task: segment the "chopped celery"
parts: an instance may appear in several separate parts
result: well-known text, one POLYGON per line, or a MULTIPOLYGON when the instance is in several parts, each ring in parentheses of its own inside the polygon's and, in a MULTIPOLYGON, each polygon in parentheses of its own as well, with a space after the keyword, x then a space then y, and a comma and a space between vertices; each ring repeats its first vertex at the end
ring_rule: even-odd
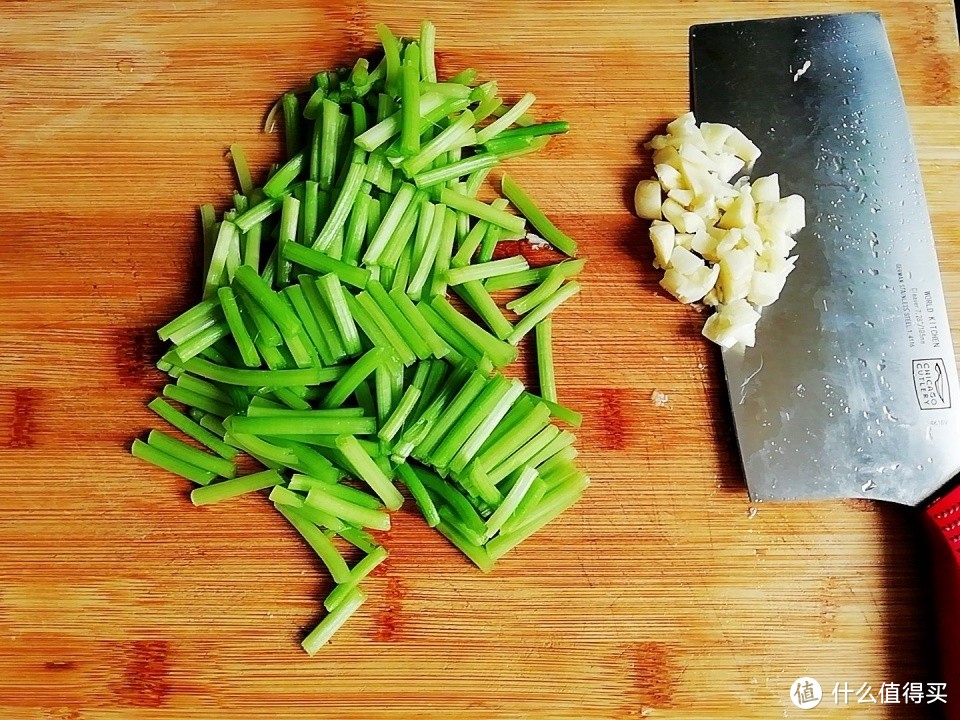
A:
POLYGON ((274 470, 267 470, 262 472, 235 478, 196 488, 191 493, 191 502, 195 505, 203 505, 215 503, 247 493, 272 487, 281 483, 282 479, 278 472, 274 470))
POLYGON ((335 633, 357 610, 366 601, 366 595, 354 586, 337 605, 304 639, 301 644, 307 655, 315 655, 331 638, 335 633))
POLYGON ((552 245, 562 252, 570 256, 576 255, 577 249, 577 243, 557 228, 535 204, 525 191, 506 174, 502 177, 501 184, 502 192, 510 201, 531 223, 540 235, 552 245))
POLYGON ((580 291, 580 284, 576 281, 570 281, 560 289, 528 313, 515 325, 513 333, 509 337, 507 342, 516 345, 524 335, 531 330, 540 322, 547 317, 562 303, 580 291))
POLYGON ((133 455, 154 465, 192 481, 200 485, 207 485, 216 477, 216 473, 197 467, 177 457, 170 455, 155 447, 143 442, 136 438, 132 444, 131 451, 133 455))
POLYGON ((445 188, 440 192, 440 201, 444 203, 451 208, 462 211, 474 217, 485 220, 497 226, 513 232, 523 233, 525 229, 525 222, 523 218, 513 215, 472 198, 445 188))
POLYGON ((553 361, 552 336, 552 319, 548 316, 536 325, 536 350, 540 392, 541 396, 548 402, 557 403, 557 392, 553 361))

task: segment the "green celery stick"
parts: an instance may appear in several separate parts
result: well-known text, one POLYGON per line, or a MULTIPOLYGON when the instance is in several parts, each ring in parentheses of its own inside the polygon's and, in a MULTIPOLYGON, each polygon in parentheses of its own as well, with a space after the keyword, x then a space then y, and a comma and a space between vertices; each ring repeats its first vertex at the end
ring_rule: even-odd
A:
POLYGON ((491 571, 493 566, 493 562, 485 548, 470 542, 459 530, 445 522, 441 521, 435 528, 476 565, 482 572, 487 573, 491 571))
POLYGON ((224 219, 220 226, 211 256, 208 270, 204 281, 203 292, 204 299, 213 295, 224 279, 228 261, 228 257, 239 251, 240 232, 236 223, 224 219))
POLYGON ((416 307, 423 317, 435 331, 452 349, 446 358, 455 362, 459 361, 452 354, 457 352, 461 357, 465 357, 479 365, 484 357, 483 353, 476 348, 461 334, 455 329, 428 304, 422 301, 416 307))
POLYGON ((340 407, 354 391, 360 383, 364 381, 383 361, 387 351, 380 347, 374 347, 363 355, 351 366, 344 373, 330 391, 323 401, 322 408, 333 408, 340 407))
POLYGON ((419 58, 420 64, 420 74, 425 81, 431 83, 437 83, 437 73, 435 63, 435 49, 436 29, 433 23, 427 20, 422 20, 421 25, 419 39, 420 54, 419 58))
POLYGON ((456 517, 471 531, 482 536, 486 528, 484 522, 468 499, 454 487, 430 471, 420 466, 411 466, 414 472, 426 489, 439 498, 454 512, 456 517))
POLYGON ((352 434, 367 435, 376 433, 376 423, 374 418, 360 417, 333 417, 326 415, 321 411, 300 411, 294 416, 277 416, 265 417, 233 416, 231 432, 256 435, 285 435, 289 436, 304 435, 348 433, 352 434))
POLYGON ((316 281, 316 287, 333 317, 347 354, 352 356, 361 353, 360 342, 355 323, 345 298, 348 294, 341 285, 339 279, 335 274, 330 273, 320 277, 316 281))
MULTIPOLYGON (((456 253, 451 260, 451 267, 456 268, 463 267, 470 264, 473 256, 480 244, 489 226, 487 222, 482 220, 478 220, 459 246, 456 253)), ((499 206, 501 209, 508 204, 506 200, 500 199, 491 204, 495 207, 499 206)))
POLYGON ((486 469, 495 468, 523 446, 544 429, 549 424, 549 411, 543 403, 538 403, 533 410, 526 414, 517 425, 502 437, 493 445, 480 451, 474 463, 486 469))
POLYGON ((298 532, 317 555, 327 568, 335 582, 343 582, 349 579, 350 571, 343 558, 330 539, 314 524, 306 519, 288 506, 277 504, 276 508, 298 532))
POLYGON ((562 271, 565 277, 570 277, 579 273, 583 268, 586 262, 584 259, 570 260, 555 264, 520 272, 514 274, 492 278, 484 283, 486 288, 490 293, 498 290, 509 289, 533 285, 543 282, 554 269, 562 271))
POLYGON ((348 580, 338 585, 327 597, 324 601, 324 606, 327 611, 333 611, 344 599, 350 591, 355 587, 389 556, 385 548, 376 546, 350 570, 350 576, 348 580))
POLYGON ((380 283, 373 281, 368 285, 367 292, 389 321, 406 342, 406 343, 419 359, 424 360, 430 357, 432 352, 431 348, 427 341, 411 323, 380 283))
MULTIPOLYGON (((407 246, 417 227, 420 213, 427 196, 426 192, 418 189, 403 214, 378 261, 382 271, 393 271, 397 264, 402 253, 407 246)), ((383 284, 389 284, 385 280, 383 284)))
MULTIPOLYGON (((460 313, 442 296, 436 296, 431 304, 431 308, 457 332, 463 336, 479 353, 490 358, 496 368, 507 366, 517 358, 516 348, 494 336, 460 313)), ((511 337, 517 335, 515 329, 511 337)))
POLYGON ((237 455, 237 451, 223 442, 221 438, 192 419, 177 410, 163 399, 158 397, 153 399, 147 406, 155 413, 185 434, 207 447, 228 461, 233 459, 237 455))
POLYGON ((365 337, 369 340, 369 344, 381 348, 389 353, 394 353, 393 347, 381 329, 379 325, 353 295, 345 294, 344 299, 353 318, 365 337))
MULTIPOLYGON (((300 201, 291 195, 286 195, 283 199, 281 214, 280 227, 276 257, 276 281, 281 286, 289 283, 291 266, 285 255, 284 249, 287 244, 297 244, 296 236, 299 219, 300 201)), ((269 314, 268 309, 263 309, 269 314)))
POLYGON ((370 208, 370 194, 373 187, 367 182, 363 182, 351 209, 346 229, 342 258, 347 264, 355 266, 359 265, 360 257, 363 247, 370 208))
POLYGON ((231 403, 231 397, 221 389, 212 383, 186 373, 177 378, 176 385, 183 389, 200 394, 217 401, 225 403, 231 403))
MULTIPOLYGON (((371 152, 384 145, 400 132, 402 112, 398 111, 381 120, 375 125, 359 136, 354 141, 356 145, 366 151, 371 152)), ((440 95, 431 93, 424 93, 420 95, 419 113, 420 117, 428 117, 435 111, 442 108, 444 115, 448 114, 447 109, 454 102, 440 95)))
POLYGON ((505 340, 513 330, 513 325, 504 317, 502 312, 480 281, 470 281, 454 287, 454 292, 462 298, 500 340, 505 340))
POLYGON ((345 525, 344 529, 336 532, 339 536, 365 553, 372 553, 379 547, 372 535, 361 529, 349 525, 345 525))
POLYGON ((531 457, 529 461, 530 465, 538 467, 559 453, 564 451, 572 444, 575 439, 574 435, 567 431, 561 431, 553 438, 549 444, 531 457))
POLYGON ((562 285, 565 279, 562 269, 558 267, 554 267, 545 280, 531 292, 506 304, 507 308, 519 314, 525 314, 552 296, 562 285))
POLYGON ((508 339, 509 343, 516 345, 526 333, 533 329, 537 324, 546 318, 563 302, 579 292, 580 286, 577 281, 570 281, 560 289, 528 313, 515 325, 514 330, 508 339))
POLYGON ((132 444, 131 453, 136 457, 201 485, 209 484, 217 475, 213 472, 197 467, 182 459, 171 455, 136 438, 132 444))
MULTIPOLYGON (((305 154, 301 151, 289 159, 264 185, 262 189, 264 194, 269 198, 276 199, 283 195, 292 182, 301 174, 304 166, 305 154)), ((264 217, 258 217, 258 221, 265 219, 264 217)), ((247 212, 252 212, 257 208, 253 208, 247 212)), ((241 224, 239 229, 244 230, 241 224)))
POLYGON ((582 423, 582 416, 580 413, 565 407, 557 403, 544 398, 542 401, 548 408, 552 417, 574 428, 579 428, 582 423))
MULTIPOLYGON (((183 368, 196 375, 225 384, 260 387, 281 387, 295 385, 320 385, 338 380, 345 372, 344 367, 318 368, 310 368, 291 370, 247 370, 223 366, 195 357, 183 363, 183 368)), ((207 410, 217 415, 226 416, 215 410, 207 410)))
POLYGON ((267 219, 275 213, 281 208, 282 202, 281 198, 268 197, 250 208, 242 214, 235 218, 234 223, 241 233, 248 233, 255 226, 267 219))
POLYGON ((434 267, 441 245, 445 244, 444 238, 453 236, 455 229, 456 215, 444 205, 433 205, 433 220, 423 248, 415 271, 408 284, 407 292, 413 300, 418 300, 422 295, 431 271, 434 267))
POLYGON ((505 130, 526 112, 536 99, 532 93, 527 93, 511 108, 496 120, 485 127, 479 132, 477 140, 479 144, 484 144, 505 130))
POLYGON ((217 293, 222 307, 227 324, 240 352, 245 366, 252 368, 258 367, 262 364, 245 323, 241 315, 238 303, 232 290, 228 285, 218 289, 217 293))
POLYGON ((530 488, 533 482, 538 476, 537 470, 533 468, 526 468, 511 488, 501 503, 486 522, 486 536, 488 540, 498 533, 506 522, 517 509, 523 498, 530 488))
POLYGON ((162 340, 171 340, 175 336, 181 337, 181 341, 201 330, 217 322, 220 316, 220 306, 218 298, 208 298, 195 305, 161 327, 157 331, 158 337, 162 340))
MULTIPOLYGON (((311 276, 302 273, 297 279, 305 300, 329 348, 331 363, 336 363, 348 355, 344 347, 340 331, 337 326, 334 316, 319 290, 317 284, 311 276)), ((303 324, 307 326, 308 321, 303 324)))
POLYGON ((321 189, 328 190, 332 187, 336 168, 336 162, 339 151, 338 142, 338 134, 342 116, 340 112, 339 105, 326 97, 322 103, 320 125, 321 129, 320 134, 321 139, 320 146, 319 164, 316 178, 321 189))
POLYGON ((360 160, 350 163, 344 183, 326 221, 320 233, 312 244, 313 248, 322 250, 328 247, 333 243, 335 235, 344 229, 349 215, 357 199, 366 174, 367 165, 360 160))
POLYGON ((503 275, 528 269, 529 265, 523 256, 515 256, 462 267, 452 268, 446 272, 446 278, 449 285, 456 285, 471 281, 482 280, 499 275, 503 275))
POLYGON ((301 113, 298 100, 296 94, 289 92, 282 96, 281 101, 284 119, 284 137, 287 158, 291 158, 296 154, 302 143, 300 127, 300 121, 301 113))
POLYGON ((513 532, 517 528, 522 526, 530 516, 533 510, 537 507, 547 491, 547 485, 537 476, 532 482, 530 487, 525 494, 520 504, 504 524, 500 531, 501 534, 508 534, 513 532))
POLYGON ((446 294, 447 287, 446 278, 446 272, 450 267, 450 263, 453 253, 457 231, 457 213, 447 208, 445 215, 433 268, 432 281, 429 290, 429 294, 435 296, 442 296, 446 294))
POLYGON ((365 492, 346 485, 342 485, 335 481, 329 482, 311 476, 296 474, 291 477, 289 489, 309 492, 316 487, 320 487, 325 493, 368 509, 377 510, 383 510, 382 503, 375 497, 365 492))
POLYGON ((403 183, 394 197, 363 257, 363 262, 367 265, 376 265, 407 208, 413 199, 416 191, 413 185, 403 183))
MULTIPOLYGON (((218 401, 192 391, 186 390, 171 384, 166 384, 163 389, 164 396, 188 406, 196 408, 217 415, 221 417, 225 417, 233 412, 233 408, 229 404, 218 401)), ((199 360, 199 358, 192 358, 188 363, 199 360)))
POLYGON ((421 393, 420 389, 412 385, 404 392, 400 401, 393 410, 387 421, 381 428, 378 434, 379 437, 387 441, 391 441, 402 428, 413 409, 415 404, 419 398, 421 393))
POLYGON ((543 398, 552 403, 557 403, 557 392, 555 375, 553 363, 552 334, 552 320, 549 316, 536 325, 536 350, 540 392, 543 398))
POLYGON ((306 503, 309 506, 330 514, 348 523, 359 526, 383 531, 390 530, 390 520, 389 515, 380 510, 368 508, 332 494, 328 490, 325 486, 316 485, 308 492, 306 503))
POLYGON ((267 470, 262 472, 243 476, 197 488, 192 491, 190 497, 193 504, 198 506, 216 503, 228 499, 247 493, 265 489, 280 484, 282 480, 281 476, 274 470, 267 470))
POLYGON ((416 360, 416 355, 387 316, 367 292, 362 292, 355 299, 373 320, 386 338, 397 357, 406 366, 412 365, 416 360))
MULTIPOLYGON (((433 329, 407 295, 407 294, 396 288, 388 294, 409 325, 428 347, 433 356, 439 359, 444 357, 450 352, 451 348, 433 329)), ((400 323, 396 324, 401 327, 400 323)))
POLYGON ((480 153, 469 158, 426 171, 416 175, 412 178, 417 187, 424 189, 448 182, 481 170, 489 169, 498 164, 498 157, 491 153, 480 153))
POLYGON ((385 24, 379 22, 376 26, 376 31, 384 50, 384 57, 386 65, 385 85, 387 92, 394 96, 400 95, 401 49, 401 43, 391 32, 385 24))
POLYGON ((258 348, 258 341, 273 348, 282 344, 283 339, 276 325, 270 318, 245 290, 236 282, 232 288, 237 299, 255 331, 251 336, 258 348))
POLYGON ((413 155, 420 150, 420 120, 419 109, 420 87, 420 50, 418 45, 412 43, 405 50, 400 70, 401 130, 400 139, 400 148, 402 153, 407 156, 413 155))
POLYGON ((335 609, 326 616, 302 641, 302 646, 309 656, 313 656, 319 651, 366 600, 366 595, 354 586, 337 605, 335 609))
POLYGON ((490 541, 486 547, 489 557, 494 561, 498 559, 567 510, 579 500, 583 492, 582 488, 578 490, 571 490, 549 501, 545 498, 541 503, 541 507, 546 509, 536 514, 534 518, 508 534, 502 534, 490 541))
POLYGON ((499 408, 501 401, 510 394, 515 394, 510 381, 500 375, 495 375, 485 386, 472 404, 453 424, 429 457, 431 464, 438 468, 448 468, 459 450, 474 431, 494 410, 499 408))
POLYGON ((569 131, 569 123, 565 121, 554 121, 550 122, 536 124, 505 130, 497 134, 496 139, 499 140, 522 137, 538 137, 546 135, 564 134, 569 131))
POLYGON ((337 449, 342 452, 357 474, 383 501, 388 510, 397 510, 403 504, 403 497, 380 468, 359 444, 356 438, 351 435, 343 435, 337 438, 337 449))
POLYGON ((291 410, 260 396, 255 396, 251 400, 246 413, 247 417, 324 417, 364 417, 365 413, 364 409, 359 407, 344 407, 318 410, 309 407, 303 410, 291 410))
POLYGON ((475 121, 473 113, 469 110, 464 110, 459 117, 435 137, 423 146, 419 152, 403 161, 400 166, 408 177, 413 177, 425 170, 431 163, 442 155, 455 147, 462 147, 464 143, 472 144, 470 134, 475 121))
MULTIPOLYGON (((523 392, 523 384, 518 380, 512 380, 509 387, 469 434, 449 465, 452 471, 459 473, 463 471, 476 454, 487 439, 523 392)), ((451 433, 452 436, 465 433, 457 425, 451 433)), ((465 424, 469 422, 469 417, 465 416, 461 422, 465 424)), ((483 400, 481 396, 477 404, 483 400)))
POLYGON ((272 502, 276 504, 298 509, 305 507, 304 502, 306 497, 278 484, 272 488, 268 498, 272 502))
POLYGON ((558 428, 552 425, 548 425, 497 466, 493 468, 487 468, 487 473, 491 482, 498 484, 508 477, 512 473, 528 463, 535 465, 532 461, 552 443, 561 434, 558 428))
POLYGON ((253 183, 244 150, 239 144, 231 144, 229 150, 229 154, 233 162, 238 182, 241 192, 245 195, 249 195, 253 189, 253 183))
POLYGON ((302 332, 302 327, 291 307, 285 303, 280 295, 271 289, 253 268, 244 265, 238 268, 234 280, 269 317, 275 323, 282 334, 287 335, 295 335, 302 332))
POLYGON ((331 257, 323 252, 297 244, 289 243, 284 248, 283 252, 286 259, 311 270, 321 273, 334 273, 341 282, 360 289, 365 288, 370 276, 370 271, 365 268, 357 267, 331 257))
POLYGON ((485 220, 492 224, 512 232, 521 233, 525 232, 525 222, 523 218, 510 214, 503 210, 498 210, 492 206, 449 189, 445 187, 440 193, 440 201, 449 207, 466 213, 474 217, 485 220))
POLYGON ((418 476, 408 464, 402 463, 396 467, 401 481, 409 490, 429 527, 436 527, 440 521, 435 504, 418 476))
POLYGON ((183 342, 177 345, 177 352, 181 359, 189 359, 203 352, 209 348, 219 340, 230 334, 229 325, 224 321, 220 321, 215 324, 191 336, 183 342))
POLYGON ((575 242, 556 227, 536 205, 523 189, 506 174, 501 178, 501 189, 503 193, 510 201, 531 223, 540 235, 548 242, 562 252, 573 257, 578 250, 575 242))
POLYGON ((298 283, 284 288, 281 292, 293 308, 305 331, 307 336, 324 364, 329 365, 335 364, 336 360, 331 351, 327 339, 307 301, 303 288, 298 279, 298 283))

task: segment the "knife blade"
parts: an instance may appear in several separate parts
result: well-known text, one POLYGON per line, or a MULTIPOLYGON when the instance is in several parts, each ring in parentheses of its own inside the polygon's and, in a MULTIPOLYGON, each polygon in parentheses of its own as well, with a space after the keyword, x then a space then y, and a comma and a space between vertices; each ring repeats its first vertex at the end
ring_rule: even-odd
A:
MULTIPOLYGON (((724 350, 722 358, 748 490, 755 501, 831 498, 870 498, 923 507, 937 589, 938 621, 944 675, 950 687, 960 686, 960 484, 960 387, 933 237, 907 115, 890 47, 879 15, 871 12, 698 25, 690 29, 691 104, 698 121, 724 122, 738 127, 764 151, 750 175, 757 177, 778 171, 783 194, 799 193, 806 199, 807 227, 796 236, 798 261, 779 301, 763 311, 753 347, 724 350)), ((960 719, 960 703, 946 709, 949 720, 960 719)))
POLYGON ((729 123, 741 129, 764 151, 750 175, 757 177, 778 171, 783 194, 803 194, 807 203, 807 227, 796 238, 798 261, 779 301, 763 311, 754 348, 726 350, 722 357, 748 486, 752 499, 871 498, 918 506, 960 471, 960 389, 932 232, 904 103, 887 38, 878 14, 858 13, 693 26, 690 37, 692 103, 697 120, 729 123))

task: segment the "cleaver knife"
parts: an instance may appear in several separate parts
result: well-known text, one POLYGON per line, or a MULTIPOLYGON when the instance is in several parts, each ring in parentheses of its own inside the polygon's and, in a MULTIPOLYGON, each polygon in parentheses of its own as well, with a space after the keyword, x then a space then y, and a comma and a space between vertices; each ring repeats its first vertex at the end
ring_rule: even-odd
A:
MULTIPOLYGON (((960 386, 932 232, 906 111, 888 41, 879 14, 857 13, 694 25, 690 31, 691 101, 698 121, 724 122, 740 128, 763 152, 750 174, 755 177, 778 172, 783 195, 798 193, 806 199, 807 226, 796 236, 798 261, 778 302, 763 310, 754 347, 723 350, 722 358, 748 490, 753 501, 868 498, 921 508, 932 540, 945 679, 955 695, 960 694, 960 494, 954 482, 960 472, 960 386)), ((956 697, 949 717, 960 717, 960 697, 956 697)))

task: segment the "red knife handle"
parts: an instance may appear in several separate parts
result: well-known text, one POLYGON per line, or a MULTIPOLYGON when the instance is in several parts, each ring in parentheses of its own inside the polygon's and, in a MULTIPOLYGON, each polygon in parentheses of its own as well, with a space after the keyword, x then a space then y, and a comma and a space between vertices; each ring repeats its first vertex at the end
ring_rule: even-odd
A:
POLYGON ((949 492, 932 503, 926 510, 927 525, 932 543, 931 559, 935 586, 938 620, 938 641, 941 652, 943 681, 947 683, 947 693, 948 701, 944 709, 946 720, 960 720, 960 485, 955 485, 949 492))

